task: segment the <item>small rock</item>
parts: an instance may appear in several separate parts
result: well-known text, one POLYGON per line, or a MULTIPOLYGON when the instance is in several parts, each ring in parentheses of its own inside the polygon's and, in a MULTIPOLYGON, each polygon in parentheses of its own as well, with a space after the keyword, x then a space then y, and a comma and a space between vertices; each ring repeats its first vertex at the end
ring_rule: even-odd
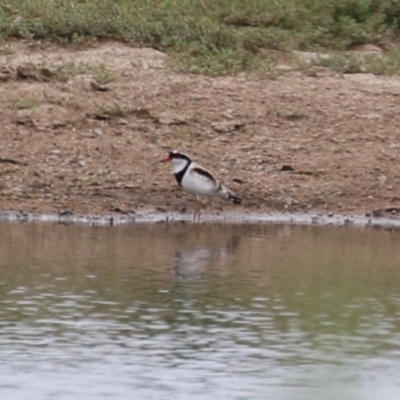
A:
POLYGON ((295 201, 291 196, 287 196, 284 200, 284 202, 285 206, 286 206, 290 207, 295 201))
POLYGON ((134 210, 124 210, 117 206, 117 207, 112 208, 111 211, 113 212, 120 213, 126 215, 136 214, 134 210))
POLYGON ((282 168, 281 166, 280 171, 286 172, 291 171, 291 172, 296 170, 291 166, 289 165, 282 165, 282 168))
POLYGON ((104 92, 109 90, 109 86, 107 85, 102 85, 97 82, 98 81, 94 81, 96 80, 92 81, 90 85, 91 85, 91 89, 96 91, 100 91, 104 92))
POLYGON ((233 178, 233 182, 240 184, 243 184, 244 182, 242 179, 238 178, 233 178))
POLYGON ((236 131, 243 127, 244 125, 242 122, 238 121, 222 121, 220 122, 214 122, 210 125, 214 130, 220 133, 227 133, 236 131))
POLYGON ((385 185, 383 184, 385 184, 387 180, 387 176, 383 175, 378 178, 379 184, 381 187, 385 185))
POLYGON ((183 125, 187 124, 185 117, 179 114, 172 113, 167 111, 168 112, 164 112, 159 115, 158 122, 163 125, 183 125))
POLYGON ((146 108, 140 107, 131 111, 131 113, 135 115, 137 118, 146 119, 151 119, 152 117, 150 111, 146 108))
POLYGON ((93 128, 91 132, 92 132, 94 138, 95 137, 102 136, 103 134, 103 133, 102 129, 98 128, 93 128))

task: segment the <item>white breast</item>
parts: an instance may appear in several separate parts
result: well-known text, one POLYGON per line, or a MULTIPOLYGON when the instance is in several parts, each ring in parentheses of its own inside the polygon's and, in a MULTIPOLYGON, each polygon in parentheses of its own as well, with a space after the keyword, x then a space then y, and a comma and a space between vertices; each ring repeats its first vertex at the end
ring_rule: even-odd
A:
POLYGON ((172 158, 173 170, 175 174, 176 174, 180 172, 184 169, 185 169, 187 165, 190 161, 180 158, 174 158, 173 160, 172 158))

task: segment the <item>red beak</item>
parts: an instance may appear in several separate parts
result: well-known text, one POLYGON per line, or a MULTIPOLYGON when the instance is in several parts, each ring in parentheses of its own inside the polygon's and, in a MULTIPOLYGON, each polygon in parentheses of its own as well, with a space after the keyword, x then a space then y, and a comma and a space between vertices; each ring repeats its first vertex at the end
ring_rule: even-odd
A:
POLYGON ((164 159, 159 162, 167 162, 171 160, 170 156, 169 156, 164 159))

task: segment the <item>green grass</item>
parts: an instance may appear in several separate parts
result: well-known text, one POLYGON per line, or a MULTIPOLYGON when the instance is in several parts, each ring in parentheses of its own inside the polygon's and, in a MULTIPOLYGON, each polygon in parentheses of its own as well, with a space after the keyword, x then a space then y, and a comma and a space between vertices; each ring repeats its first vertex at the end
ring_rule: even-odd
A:
POLYGON ((121 118, 126 117, 129 113, 130 112, 123 107, 116 103, 111 103, 113 104, 98 104, 97 107, 99 114, 111 118, 121 118))
POLYGON ((278 62, 276 53, 287 52, 291 50, 344 51, 359 45, 369 43, 385 47, 397 43, 400 31, 400 0, 395 0, 0 0, 0 37, 4 39, 11 38, 23 38, 81 44, 94 39, 115 39, 124 41, 136 46, 148 46, 171 53, 174 66, 193 72, 216 74, 227 74, 259 69, 278 62))
POLYGON ((297 69, 303 69, 312 66, 320 66, 329 68, 337 72, 349 74, 360 73, 372 73, 376 75, 392 75, 400 73, 400 49, 391 49, 383 56, 375 54, 358 54, 351 52, 333 52, 326 56, 327 57, 316 58, 307 64, 302 63, 301 62, 297 69))
POLYGON ((36 107, 40 104, 38 100, 32 98, 28 98, 26 99, 16 99, 11 101, 10 106, 12 109, 19 110, 32 109, 36 107))
POLYGON ((69 62, 59 65, 55 66, 49 65, 45 63, 43 65, 51 70, 54 77, 59 80, 66 81, 71 78, 81 75, 91 75, 95 79, 97 83, 102 84, 110 83, 112 81, 116 78, 116 73, 108 68, 103 64, 96 66, 80 62, 78 63, 73 62, 69 62))

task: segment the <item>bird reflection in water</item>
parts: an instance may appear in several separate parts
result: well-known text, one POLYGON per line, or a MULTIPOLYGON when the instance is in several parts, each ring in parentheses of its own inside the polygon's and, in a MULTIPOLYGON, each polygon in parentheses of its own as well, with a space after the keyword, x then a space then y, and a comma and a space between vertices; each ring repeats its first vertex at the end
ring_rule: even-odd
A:
POLYGON ((240 242, 240 236, 233 236, 222 245, 198 246, 184 248, 176 252, 173 268, 175 277, 182 280, 195 278, 204 275, 213 265, 217 264, 220 266, 227 264, 230 259, 235 253, 240 242))

